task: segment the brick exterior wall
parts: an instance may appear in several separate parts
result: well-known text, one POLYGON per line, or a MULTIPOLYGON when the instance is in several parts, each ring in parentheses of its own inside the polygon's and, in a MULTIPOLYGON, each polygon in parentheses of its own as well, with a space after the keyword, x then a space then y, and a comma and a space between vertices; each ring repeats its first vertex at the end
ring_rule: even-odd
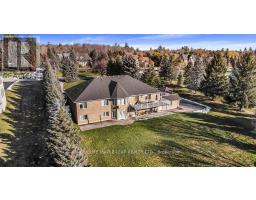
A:
MULTIPOLYGON (((78 125, 84 125, 90 123, 100 122, 102 121, 111 120, 112 118, 112 111, 124 111, 127 118, 131 117, 135 115, 135 112, 129 112, 129 105, 133 105, 137 102, 138 98, 140 102, 155 101, 160 100, 160 93, 154 93, 149 95, 152 97, 149 99, 147 99, 148 95, 131 96, 127 98, 128 102, 124 105, 113 105, 111 100, 108 101, 108 105, 102 107, 101 100, 86 101, 88 107, 84 108, 80 108, 80 102, 75 103, 70 101, 71 100, 67 101, 69 102, 72 114, 75 121, 78 125), (81 120, 80 117, 82 115, 87 115, 87 119, 85 120, 81 120), (104 112, 109 112, 109 116, 102 116, 103 111, 104 112)), ((174 108, 177 108, 179 105, 179 101, 173 101, 171 106, 165 107, 162 106, 156 109, 158 111, 174 108)), ((143 112, 142 110, 141 113, 143 112)))

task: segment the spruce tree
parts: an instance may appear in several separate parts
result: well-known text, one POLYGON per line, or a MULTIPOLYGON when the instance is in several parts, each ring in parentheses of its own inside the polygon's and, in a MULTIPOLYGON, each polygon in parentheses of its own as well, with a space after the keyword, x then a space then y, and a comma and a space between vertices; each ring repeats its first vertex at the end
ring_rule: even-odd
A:
POLYGON ((65 103, 65 100, 61 90, 61 88, 57 78, 56 77, 54 73, 54 71, 50 65, 48 64, 49 65, 45 66, 44 76, 43 85, 45 93, 45 96, 47 107, 50 108, 56 103, 56 99, 58 99, 59 103, 62 105, 66 104, 65 103))
POLYGON ((220 52, 215 52, 213 58, 206 68, 206 72, 204 78, 202 82, 202 90, 206 96, 208 96, 212 98, 213 99, 218 96, 224 96, 227 94, 228 86, 228 79, 226 74, 227 70, 227 66, 225 65, 225 61, 222 56, 220 52))
POLYGON ((183 74, 180 72, 177 78, 177 84, 178 86, 182 86, 183 84, 183 74))
POLYGON ((242 108, 247 108, 251 106, 256 106, 256 59, 254 53, 251 51, 246 51, 237 62, 233 71, 230 76, 230 96, 232 100, 238 104, 240 110, 244 109, 242 108))
POLYGON ((58 81, 51 67, 49 66, 45 69, 43 84, 45 93, 45 97, 47 110, 48 124, 47 131, 48 135, 47 140, 49 163, 50 166, 86 166, 87 164, 85 155, 81 148, 80 144, 79 131, 76 127, 72 121, 70 114, 65 105, 65 99, 63 95, 58 81))
POLYGON ((54 166, 71 167, 77 167, 86 166, 87 164, 86 158, 84 153, 80 146, 81 146, 79 135, 79 130, 74 124, 66 107, 62 106, 56 112, 54 117, 50 119, 49 123, 50 125, 48 130, 49 134, 49 145, 50 153, 49 151, 50 159, 50 164, 54 166))
POLYGON ((72 51, 69 56, 70 57, 67 57, 63 58, 62 62, 63 74, 65 78, 65 81, 68 82, 76 81, 78 78, 78 64, 76 58, 76 57, 73 51, 72 51))
POLYGON ((191 61, 188 63, 185 69, 184 78, 184 84, 186 84, 188 88, 194 91, 198 91, 196 90, 200 89, 201 83, 203 80, 204 79, 205 67, 203 60, 201 58, 197 57, 195 60, 195 62, 191 61))
POLYGON ((111 76, 112 75, 120 75, 121 73, 122 68, 123 64, 122 58, 121 56, 117 56, 114 58, 109 59, 107 66, 107 75, 111 76))
POLYGON ((122 64, 121 73, 127 75, 128 75, 134 78, 138 79, 140 78, 139 69, 139 63, 138 59, 131 55, 127 55, 123 57, 122 64))
POLYGON ((177 68, 177 64, 173 57, 173 56, 164 55, 161 60, 160 65, 160 77, 162 77, 166 80, 176 80, 177 76, 177 72, 178 72, 177 68))
POLYGON ((158 86, 160 84, 160 80, 158 75, 155 70, 154 65, 154 63, 152 62, 150 62, 148 67, 142 76, 142 81, 143 81, 148 84, 152 86, 158 86))
POLYGON ((165 79, 165 80, 169 78, 169 72, 170 72, 169 68, 171 67, 171 63, 169 57, 166 55, 164 55, 161 59, 159 66, 160 66, 160 77, 165 79))
POLYGON ((48 45, 47 52, 47 56, 50 63, 53 68, 58 68, 60 63, 60 59, 56 52, 54 48, 52 48, 49 46, 48 45))

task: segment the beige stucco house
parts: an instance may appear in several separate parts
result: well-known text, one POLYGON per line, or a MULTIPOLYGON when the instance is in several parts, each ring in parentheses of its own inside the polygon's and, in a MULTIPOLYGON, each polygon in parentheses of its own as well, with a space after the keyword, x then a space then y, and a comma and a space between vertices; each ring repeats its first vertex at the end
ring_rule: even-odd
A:
POLYGON ((177 94, 165 94, 157 89, 127 75, 119 75, 117 76, 108 76, 98 77, 86 82, 81 83, 81 84, 68 89, 65 92, 66 95, 71 108, 72 113, 75 120, 78 125, 100 122, 108 120, 123 120, 140 115, 145 115, 154 112, 159 112, 176 108, 179 106, 180 98, 177 94))

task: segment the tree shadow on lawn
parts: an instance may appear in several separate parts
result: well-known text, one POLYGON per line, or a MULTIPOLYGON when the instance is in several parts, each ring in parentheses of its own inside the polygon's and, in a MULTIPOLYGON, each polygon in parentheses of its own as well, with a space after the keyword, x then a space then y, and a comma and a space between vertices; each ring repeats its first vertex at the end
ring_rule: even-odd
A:
POLYGON ((12 104, 12 108, 8 107, 7 111, 4 113, 5 117, 1 119, 8 123, 12 127, 10 131, 11 133, 0 133, 0 139, 8 146, 4 149, 5 159, 0 159, 0 166, 47 166, 45 147, 45 133, 44 128, 46 124, 45 119, 44 105, 42 87, 41 82, 32 81, 34 82, 23 82, 16 84, 13 88, 13 92, 17 95, 14 97, 7 97, 8 104, 12 104))
POLYGON ((148 148, 153 149, 153 153, 157 154, 167 165, 176 166, 251 166, 256 161, 248 161, 245 163, 241 157, 232 155, 232 148, 245 151, 241 153, 247 152, 255 154, 256 152, 256 144, 250 143, 256 139, 247 133, 247 130, 239 126, 239 124, 232 123, 228 118, 222 117, 217 117, 209 115, 191 113, 193 114, 184 114, 177 118, 172 116, 161 118, 162 119, 157 118, 152 121, 143 121, 145 127, 162 136, 163 138, 160 143, 148 146, 148 148), (238 139, 239 138, 233 136, 237 134, 239 136, 249 136, 250 142, 247 143, 238 139), (185 121, 183 117, 189 118, 185 121))

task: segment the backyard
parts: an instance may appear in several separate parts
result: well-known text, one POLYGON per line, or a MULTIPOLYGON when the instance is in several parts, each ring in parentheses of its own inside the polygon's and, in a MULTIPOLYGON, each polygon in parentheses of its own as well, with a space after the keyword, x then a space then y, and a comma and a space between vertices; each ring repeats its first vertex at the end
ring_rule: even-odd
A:
POLYGON ((176 114, 148 120, 136 122, 130 125, 123 126, 119 125, 82 132, 83 145, 88 155, 90 163, 94 166, 256 166, 256 134, 251 131, 250 122, 252 115, 238 112, 233 109, 228 109, 227 105, 217 102, 210 102, 207 98, 200 94, 195 95, 185 90, 180 92, 182 96, 184 95, 193 99, 209 105, 214 106, 213 110, 207 114, 191 113, 176 114))

